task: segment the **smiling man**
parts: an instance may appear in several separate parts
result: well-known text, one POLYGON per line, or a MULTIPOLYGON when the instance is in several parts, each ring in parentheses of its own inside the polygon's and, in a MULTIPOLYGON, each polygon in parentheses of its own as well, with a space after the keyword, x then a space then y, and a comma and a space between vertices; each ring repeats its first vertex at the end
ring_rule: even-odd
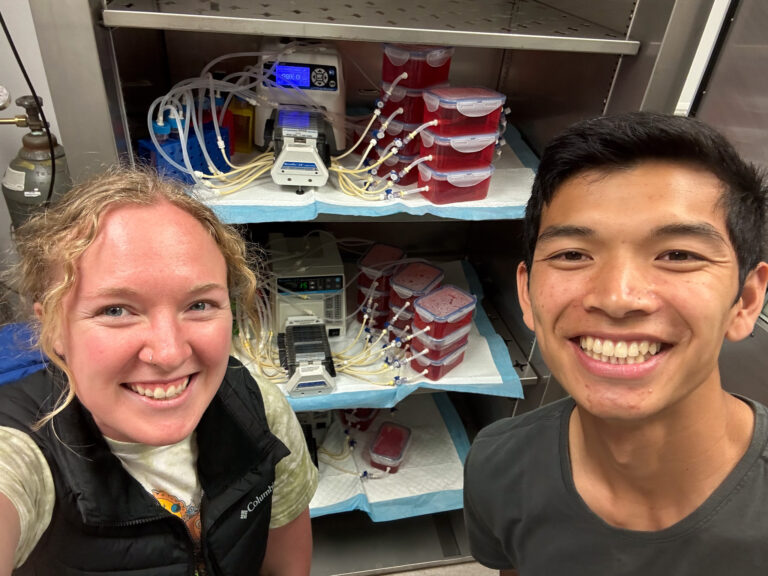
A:
POLYGON ((519 417, 502 420, 480 431, 467 458, 465 485, 465 514, 472 552, 479 561, 506 574, 539 575, 763 575, 768 567, 768 410, 760 404, 723 391, 717 360, 724 339, 736 341, 749 336, 760 312, 768 281, 768 265, 764 261, 766 181, 756 168, 742 161, 722 135, 695 119, 650 113, 632 113, 580 122, 553 140, 544 151, 525 217, 527 255, 517 272, 519 298, 526 325, 534 331, 545 362, 571 397, 519 417))

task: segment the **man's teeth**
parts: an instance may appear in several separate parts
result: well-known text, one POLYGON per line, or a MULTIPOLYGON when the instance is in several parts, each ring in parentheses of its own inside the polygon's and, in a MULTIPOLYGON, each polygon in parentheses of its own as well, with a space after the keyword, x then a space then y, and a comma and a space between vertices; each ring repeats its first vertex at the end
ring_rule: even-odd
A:
POLYGON ((634 364, 644 362, 660 351, 662 346, 660 342, 640 341, 615 341, 587 336, 581 336, 580 345, 587 355, 594 359, 615 364, 634 364))
POLYGON ((130 385, 131 390, 141 395, 156 399, 171 399, 181 394, 186 388, 189 382, 189 376, 184 381, 177 386, 172 385, 166 389, 159 386, 154 387, 148 386, 146 387, 139 384, 130 385))

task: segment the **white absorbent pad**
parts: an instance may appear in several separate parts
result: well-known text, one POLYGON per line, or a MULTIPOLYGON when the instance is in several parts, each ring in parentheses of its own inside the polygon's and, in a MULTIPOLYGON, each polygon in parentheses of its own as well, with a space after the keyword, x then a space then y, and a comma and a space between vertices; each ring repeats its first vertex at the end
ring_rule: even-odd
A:
MULTIPOLYGON (((349 429, 350 436, 355 442, 355 448, 343 457, 333 458, 319 451, 319 487, 310 504, 310 512, 312 517, 354 510, 365 510, 374 521, 386 521, 462 508, 463 463, 469 448, 469 442, 459 416, 445 393, 412 395, 392 410, 386 409, 381 411, 366 431, 349 429), (398 471, 390 474, 371 466, 368 451, 381 423, 389 420, 411 429, 411 440, 398 471)), ((341 421, 336 417, 323 440, 322 449, 337 456, 342 453, 347 439, 341 421)))

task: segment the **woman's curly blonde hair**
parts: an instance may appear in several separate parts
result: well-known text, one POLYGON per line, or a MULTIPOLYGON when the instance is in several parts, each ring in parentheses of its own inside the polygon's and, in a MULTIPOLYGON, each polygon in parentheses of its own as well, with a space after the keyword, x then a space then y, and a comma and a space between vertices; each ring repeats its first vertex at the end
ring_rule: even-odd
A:
POLYGON ((38 428, 65 408, 75 396, 75 380, 64 359, 54 350, 54 344, 60 332, 64 315, 63 300, 77 282, 77 261, 93 242, 100 229, 102 218, 110 208, 127 205, 150 206, 165 202, 173 205, 194 217, 214 239, 226 261, 229 296, 238 319, 240 333, 258 333, 259 323, 257 299, 262 298, 261 259, 249 256, 245 242, 236 230, 220 221, 211 209, 188 194, 179 182, 162 178, 151 169, 116 167, 74 187, 47 210, 33 216, 15 231, 14 238, 19 261, 4 273, 7 285, 20 296, 23 317, 32 326, 36 339, 35 343, 51 361, 66 374, 69 383, 55 409, 38 423, 38 428))

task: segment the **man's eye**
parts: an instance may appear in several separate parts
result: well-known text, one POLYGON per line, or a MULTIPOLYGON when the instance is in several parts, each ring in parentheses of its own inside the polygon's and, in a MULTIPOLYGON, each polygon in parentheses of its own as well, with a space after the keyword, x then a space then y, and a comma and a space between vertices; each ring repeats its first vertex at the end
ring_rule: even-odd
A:
POLYGON ((700 260, 702 258, 690 252, 681 250, 671 250, 661 255, 660 259, 671 261, 687 261, 700 260))
POLYGON ((577 251, 567 251, 555 255, 552 259, 571 261, 578 261, 584 259, 584 255, 577 251))

